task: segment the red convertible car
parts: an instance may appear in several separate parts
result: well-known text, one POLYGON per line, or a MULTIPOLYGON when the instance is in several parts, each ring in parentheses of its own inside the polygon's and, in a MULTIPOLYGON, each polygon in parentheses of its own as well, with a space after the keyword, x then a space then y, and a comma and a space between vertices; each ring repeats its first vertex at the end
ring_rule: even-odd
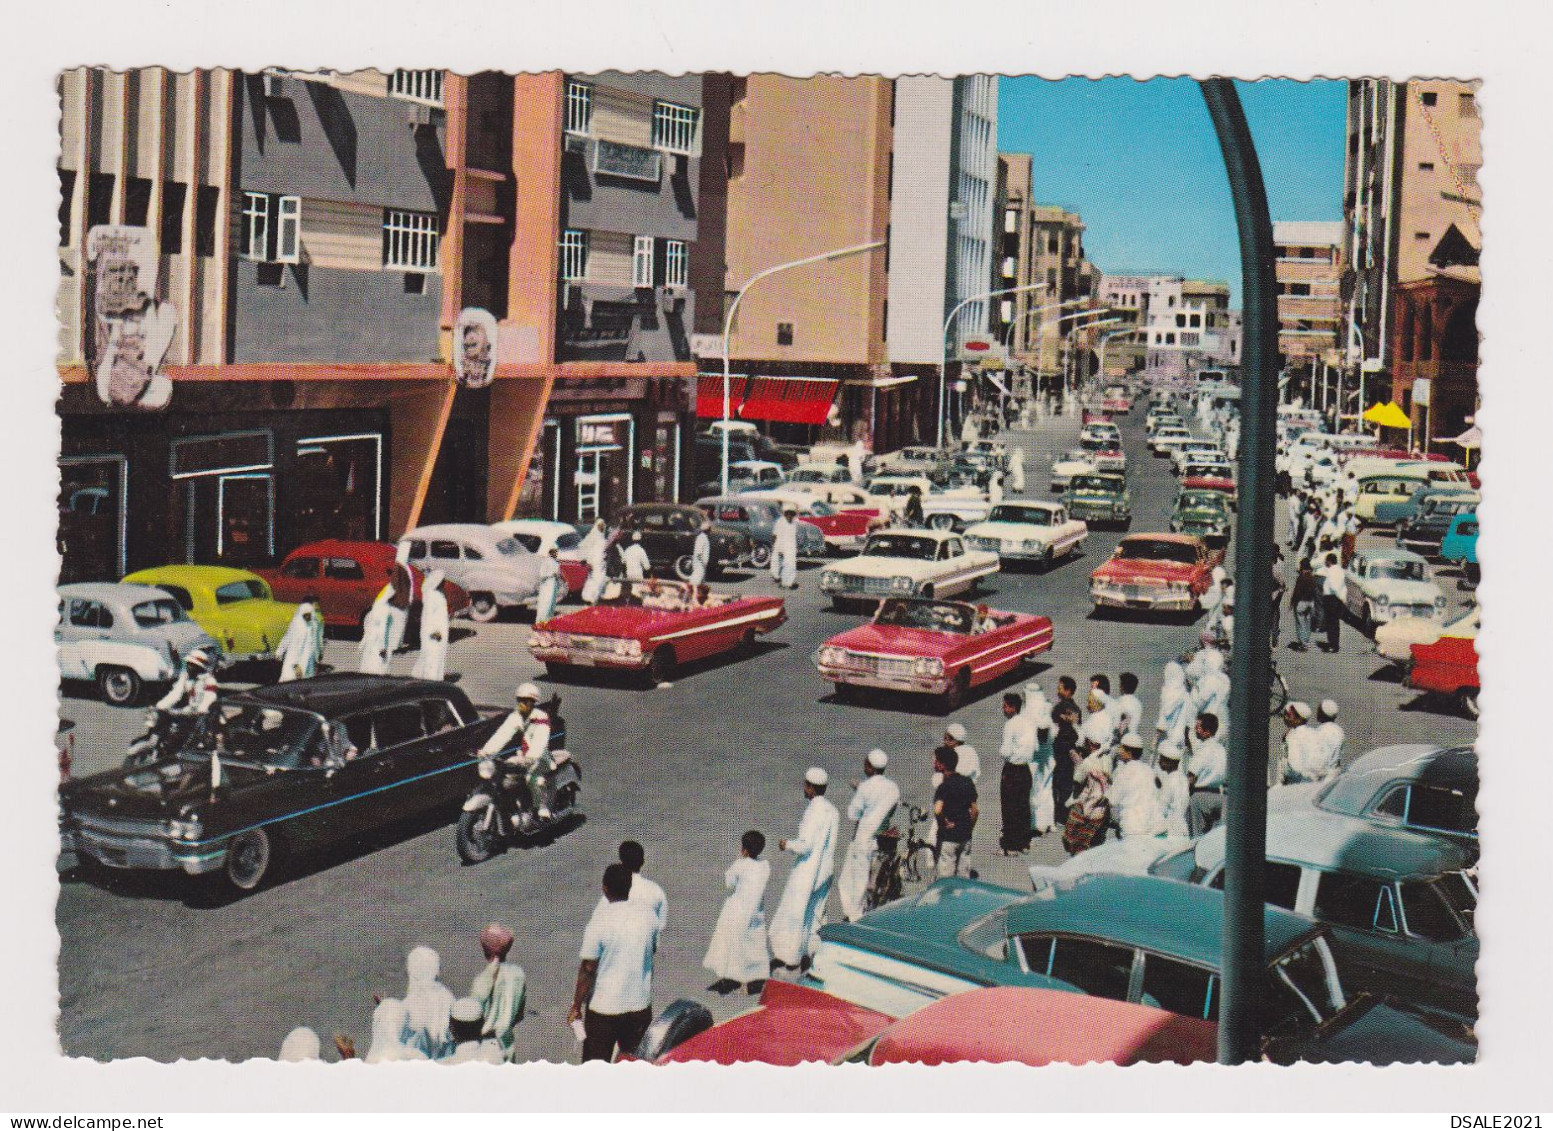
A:
POLYGON ((689 1038, 656 1059, 657 1064, 707 1062, 727 1065, 752 1062, 788 1067, 814 1061, 830 1064, 875 1036, 892 1023, 892 1017, 853 1004, 813 988, 773 979, 765 984, 757 1008, 713 1026, 689 1038))
MULTIPOLYGON (((288 553, 278 568, 254 570, 269 583, 277 601, 299 603, 310 593, 318 595, 327 627, 357 629, 377 596, 392 577, 396 546, 389 543, 329 539, 303 544, 288 553)), ((447 596, 450 616, 464 612, 470 603, 466 592, 447 580, 442 587, 447 596)), ((418 584, 424 581, 421 571, 412 566, 418 584)))
POLYGON ((998 678, 1029 658, 1052 648, 1053 626, 1049 618, 1031 614, 996 611, 948 600, 889 598, 883 601, 871 622, 835 636, 817 651, 814 659, 821 675, 834 684, 838 700, 847 700, 855 688, 867 687, 940 697, 946 709, 953 710, 963 703, 972 688, 998 678))
POLYGON ((1229 496, 1228 502, 1231 507, 1235 505, 1236 491, 1235 481, 1231 478, 1213 475, 1199 475, 1182 478, 1180 485, 1182 490, 1211 490, 1221 492, 1229 496))
POLYGON ((1210 550, 1200 538, 1191 535, 1168 533, 1141 533, 1123 538, 1109 560, 1091 574, 1091 598, 1097 611, 1106 608, 1171 611, 1193 613, 1200 609, 1200 599, 1210 584, 1212 569, 1224 560, 1224 549, 1210 550))
POLYGON ((1480 686, 1475 640, 1468 636, 1442 636, 1432 643, 1411 645, 1411 658, 1406 677, 1406 685, 1416 690, 1452 698, 1462 713, 1472 719, 1478 719, 1478 697, 1480 686))
POLYGON ((689 583, 667 580, 652 580, 629 583, 610 582, 600 603, 557 616, 536 626, 529 639, 530 650, 552 674, 569 667, 592 667, 644 673, 653 685, 670 678, 677 665, 752 645, 756 636, 776 629, 786 621, 785 603, 781 597, 746 597, 694 588, 689 583))

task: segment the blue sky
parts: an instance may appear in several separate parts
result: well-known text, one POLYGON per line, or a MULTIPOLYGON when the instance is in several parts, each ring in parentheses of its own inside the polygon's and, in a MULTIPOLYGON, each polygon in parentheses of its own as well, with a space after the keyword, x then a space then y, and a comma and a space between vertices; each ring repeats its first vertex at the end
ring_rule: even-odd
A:
MULTIPOLYGON (((999 80, 999 150, 1033 153, 1034 196, 1038 203, 1057 204, 1083 215, 1087 256, 1106 273, 1167 273, 1228 281, 1239 306, 1240 274, 1237 238, 1228 186, 1216 138, 1196 81, 1185 79, 1068 79, 1057 81, 1020 77, 999 80)), ((1303 82, 1272 80, 1238 85, 1256 143, 1274 220, 1341 220, 1346 88, 1342 81, 1303 82)))

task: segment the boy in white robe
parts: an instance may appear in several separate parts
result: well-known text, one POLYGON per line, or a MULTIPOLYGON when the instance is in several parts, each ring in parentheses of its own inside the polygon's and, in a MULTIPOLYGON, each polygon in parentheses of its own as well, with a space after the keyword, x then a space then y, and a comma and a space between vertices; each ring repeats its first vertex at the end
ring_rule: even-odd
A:
POLYGON ((742 835, 740 857, 725 872, 725 887, 731 890, 719 914, 703 965, 718 977, 709 989, 725 995, 743 984, 749 994, 759 993, 768 971, 769 953, 763 901, 771 870, 769 861, 760 858, 765 846, 765 838, 760 832, 752 830, 742 835))

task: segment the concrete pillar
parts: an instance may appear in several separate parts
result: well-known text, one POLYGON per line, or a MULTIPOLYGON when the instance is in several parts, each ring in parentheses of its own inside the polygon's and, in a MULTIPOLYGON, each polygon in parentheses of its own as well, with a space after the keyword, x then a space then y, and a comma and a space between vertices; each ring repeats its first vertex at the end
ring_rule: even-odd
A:
POLYGON ((445 381, 425 382, 403 382, 405 388, 393 390, 390 402, 391 447, 389 465, 389 506, 385 537, 392 541, 418 524, 452 408, 457 385, 451 378, 445 381))

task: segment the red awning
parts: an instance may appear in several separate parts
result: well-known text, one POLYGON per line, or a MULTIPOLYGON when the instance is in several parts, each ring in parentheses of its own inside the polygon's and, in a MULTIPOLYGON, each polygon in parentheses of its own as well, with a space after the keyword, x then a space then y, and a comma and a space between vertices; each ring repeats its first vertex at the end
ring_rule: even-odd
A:
MULTIPOLYGON (((699 374, 696 411, 699 418, 720 419, 724 416, 723 379, 721 375, 699 374)), ((738 419, 748 380, 745 376, 733 376, 730 381, 730 405, 732 416, 738 419)))
POLYGON ((757 377, 739 414, 744 419, 817 425, 824 423, 839 386, 838 380, 801 378, 757 377))

